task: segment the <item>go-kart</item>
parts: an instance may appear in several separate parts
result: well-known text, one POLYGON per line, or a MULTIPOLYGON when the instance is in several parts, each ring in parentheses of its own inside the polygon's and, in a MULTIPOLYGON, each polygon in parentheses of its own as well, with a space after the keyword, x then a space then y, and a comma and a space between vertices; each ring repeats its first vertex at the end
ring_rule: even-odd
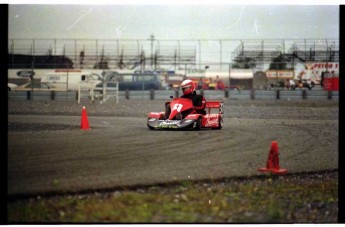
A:
POLYGON ((169 117, 165 116, 165 112, 152 112, 148 114, 147 125, 149 129, 192 129, 199 130, 202 128, 221 129, 223 121, 223 107, 224 103, 220 101, 207 101, 205 107, 205 111, 201 114, 197 112, 193 105, 192 100, 183 98, 175 98, 170 102, 166 102, 166 105, 170 105, 171 111, 169 117), (212 108, 217 113, 211 113, 212 108))

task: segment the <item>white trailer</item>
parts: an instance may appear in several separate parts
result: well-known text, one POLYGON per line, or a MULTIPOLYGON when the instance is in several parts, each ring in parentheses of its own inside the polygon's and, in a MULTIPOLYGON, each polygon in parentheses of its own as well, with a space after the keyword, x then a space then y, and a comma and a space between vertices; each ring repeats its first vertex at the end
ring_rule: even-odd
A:
POLYGON ((46 73, 41 76, 41 83, 45 83, 47 84, 52 88, 69 90, 73 90, 77 91, 79 89, 79 85, 82 81, 83 83, 83 89, 89 89, 94 88, 97 84, 102 83, 102 77, 98 73, 81 71, 82 70, 55 70, 54 72, 50 72, 46 73))

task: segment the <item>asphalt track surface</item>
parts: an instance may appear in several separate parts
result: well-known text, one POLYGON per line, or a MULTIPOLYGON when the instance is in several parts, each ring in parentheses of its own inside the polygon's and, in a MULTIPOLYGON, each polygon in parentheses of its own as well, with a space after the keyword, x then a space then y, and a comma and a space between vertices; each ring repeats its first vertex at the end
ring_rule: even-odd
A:
POLYGON ((80 130, 81 116, 35 115, 8 114, 8 121, 9 126, 8 137, 8 196, 44 194, 49 193, 66 193, 83 191, 108 189, 141 185, 151 185, 161 183, 171 183, 186 180, 214 180, 225 177, 242 177, 264 175, 256 170, 266 165, 269 150, 272 141, 278 141, 280 167, 288 169, 289 173, 309 172, 338 169, 338 119, 291 119, 239 118, 225 117, 222 130, 180 131, 156 130, 149 130, 146 125, 146 117, 106 116, 87 116, 91 130, 80 130), (14 127, 18 130, 9 129, 14 127))

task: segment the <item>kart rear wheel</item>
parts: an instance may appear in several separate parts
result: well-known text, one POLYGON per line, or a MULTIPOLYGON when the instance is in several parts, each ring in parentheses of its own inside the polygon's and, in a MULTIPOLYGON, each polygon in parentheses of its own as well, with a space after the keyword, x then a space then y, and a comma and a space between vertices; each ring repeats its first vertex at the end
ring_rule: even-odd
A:
POLYGON ((196 130, 200 130, 201 128, 201 117, 199 117, 196 122, 196 125, 194 129, 196 130))

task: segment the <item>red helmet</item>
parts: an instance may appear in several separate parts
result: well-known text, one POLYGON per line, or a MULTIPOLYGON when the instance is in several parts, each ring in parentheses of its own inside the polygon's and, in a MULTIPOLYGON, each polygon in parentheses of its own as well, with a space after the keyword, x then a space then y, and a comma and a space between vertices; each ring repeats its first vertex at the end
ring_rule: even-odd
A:
POLYGON ((195 86, 193 81, 188 79, 186 80, 184 80, 181 85, 182 90, 184 95, 190 94, 191 93, 195 91, 195 86))

